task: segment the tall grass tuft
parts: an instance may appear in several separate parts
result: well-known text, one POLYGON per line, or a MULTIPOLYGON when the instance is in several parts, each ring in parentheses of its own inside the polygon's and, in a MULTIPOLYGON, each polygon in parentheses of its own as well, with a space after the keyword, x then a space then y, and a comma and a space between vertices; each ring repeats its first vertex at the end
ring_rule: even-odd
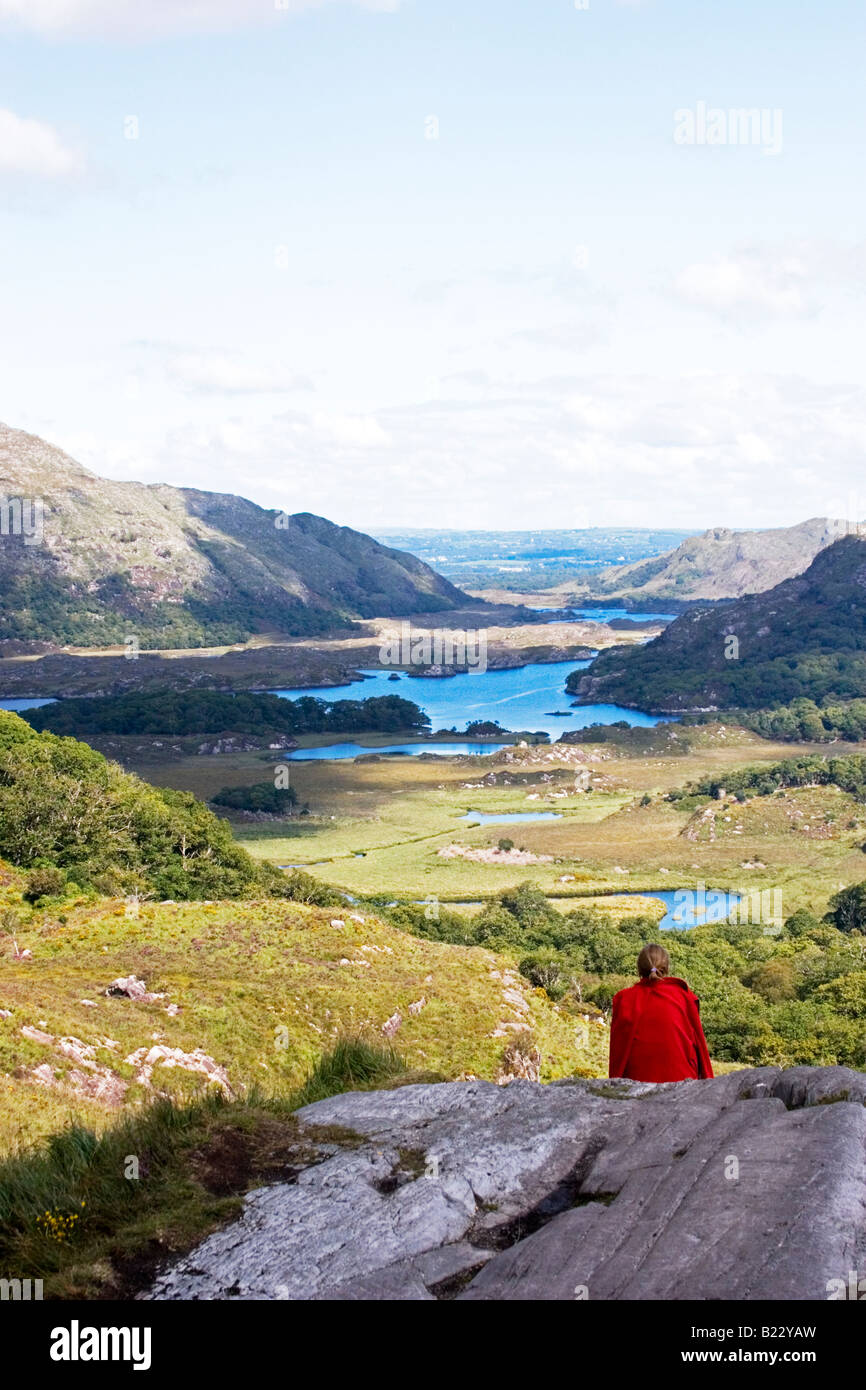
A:
POLYGON ((0 1278, 43 1278, 47 1297, 69 1298, 127 1294, 147 1281, 160 1260, 186 1250, 237 1213, 242 1193, 273 1174, 274 1149, 286 1159, 298 1145, 299 1130, 292 1113, 300 1106, 351 1090, 385 1086, 406 1074, 406 1063, 394 1050, 347 1036, 321 1057, 304 1084, 289 1096, 267 1098, 256 1092, 231 1102, 215 1091, 185 1104, 161 1097, 98 1135, 82 1126, 71 1126, 26 1151, 0 1162, 0 1278), (263 1161, 238 1174, 232 1190, 209 1188, 205 1174, 208 1154, 217 1151, 228 1129, 241 1138, 254 1161, 260 1149, 263 1161), (138 1176, 130 1176, 130 1158, 136 1159, 138 1176))
POLYGON ((392 1048, 379 1046, 358 1038, 348 1037, 339 1040, 333 1048, 322 1056, 303 1085, 293 1094, 292 1101, 297 1108, 347 1091, 375 1089, 386 1085, 407 1071, 406 1061, 392 1048))

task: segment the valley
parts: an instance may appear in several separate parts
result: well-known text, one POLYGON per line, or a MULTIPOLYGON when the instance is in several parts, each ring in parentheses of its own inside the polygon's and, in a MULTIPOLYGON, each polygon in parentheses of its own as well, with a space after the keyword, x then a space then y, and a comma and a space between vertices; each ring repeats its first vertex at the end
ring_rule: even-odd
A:
MULTIPOLYGON (((665 941, 675 970, 697 991, 715 1072, 793 1065, 865 1068, 866 708, 860 694, 863 541, 810 523, 781 538, 768 573, 791 571, 770 593, 739 597, 756 545, 716 531, 654 560, 640 551, 620 569, 600 564, 577 584, 555 573, 564 555, 532 553, 525 588, 510 588, 498 541, 488 558, 499 587, 464 591, 417 559, 313 516, 290 518, 295 541, 261 539, 267 516, 237 498, 108 490, 119 517, 131 506, 139 546, 166 547, 162 507, 200 590, 175 593, 166 610, 159 563, 141 571, 144 597, 119 606, 125 638, 101 621, 122 536, 91 525, 100 486, 69 463, 60 468, 64 513, 87 533, 87 566, 68 542, 54 554, 55 579, 33 578, 41 639, 25 642, 9 614, 0 649, 0 1193, 18 1215, 5 1251, 25 1268, 45 1268, 52 1295, 98 1297, 140 1290, 166 1255, 180 1255, 241 1211, 240 1197, 317 1159, 298 1139, 298 1107, 343 1091, 606 1076, 613 996, 633 980, 637 952, 650 939, 665 941), (46 1244, 15 1175, 20 1164, 32 1195, 61 1135, 90 1134, 97 1212, 77 1255, 46 1244), (111 1175, 114 1148, 155 1152, 162 1183, 128 1208, 111 1175), (293 596, 276 626, 266 624, 274 584, 293 596), (730 636, 742 643, 742 666, 721 665, 730 636), (226 585, 244 601, 226 629, 226 585), (54 602, 63 572, 73 605, 54 602), (106 1232, 122 1231, 123 1259, 106 1232)), ((599 560, 625 536, 606 538, 599 560)))
MULTIPOLYGON (((479 756, 443 757, 425 740, 426 757, 377 757, 375 740, 359 758, 291 762, 289 772, 299 806, 309 807, 309 814, 283 822, 232 821, 234 835, 256 858, 308 868, 317 878, 350 892, 421 901, 432 894, 444 903, 479 902, 530 877, 556 902, 631 891, 693 887, 697 880, 743 891, 782 885, 787 912, 805 906, 817 912, 835 885, 862 868, 858 831, 866 830, 863 811, 835 789, 792 795, 792 816, 780 819, 772 798, 760 816, 751 803, 746 811, 720 818, 713 839, 702 829, 689 839, 694 810, 664 800, 670 791, 704 775, 785 759, 791 748, 724 725, 709 725, 693 741, 671 726, 662 729, 653 754, 623 756, 611 745, 540 745, 479 756), (556 812, 560 820, 474 827, 460 820, 470 809, 489 814, 556 812), (468 850, 496 851, 501 839, 511 839, 519 854, 512 862, 507 852, 487 862, 441 854, 455 843, 468 850), (795 809, 812 831, 792 831, 795 809), (592 791, 577 789, 588 773, 592 791), (521 849, 533 857, 529 865, 518 857, 521 849)), ((127 754, 126 765, 158 785, 179 787, 207 800, 224 786, 243 786, 272 775, 276 755, 258 752, 157 760, 159 750, 127 754)), ((834 747, 834 753, 858 751, 858 744, 834 747)))

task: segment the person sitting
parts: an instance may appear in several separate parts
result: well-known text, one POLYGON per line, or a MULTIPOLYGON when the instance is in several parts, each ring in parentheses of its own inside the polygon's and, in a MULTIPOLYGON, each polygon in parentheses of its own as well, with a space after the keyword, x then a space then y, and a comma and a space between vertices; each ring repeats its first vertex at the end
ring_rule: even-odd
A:
POLYGON ((637 983, 618 992, 613 999, 610 1044, 609 1077, 649 1082, 673 1082, 714 1077, 713 1071, 699 1013, 699 1000, 683 979, 670 976, 670 956, 659 944, 651 943, 641 950, 637 962, 640 978, 637 983))

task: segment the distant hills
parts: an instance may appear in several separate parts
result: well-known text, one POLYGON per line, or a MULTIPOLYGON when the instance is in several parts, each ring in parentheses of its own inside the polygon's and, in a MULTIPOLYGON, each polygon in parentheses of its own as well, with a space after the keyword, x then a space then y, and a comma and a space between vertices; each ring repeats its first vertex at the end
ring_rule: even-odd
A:
POLYGON ((504 591, 495 601, 504 601, 508 591, 520 594, 585 583, 588 575, 611 566, 637 562, 670 550, 689 536, 689 531, 669 528, 595 527, 575 529, 544 529, 499 531, 414 529, 376 531, 376 536, 381 542, 415 554, 453 582, 473 592, 504 591))
POLYGON ((143 649, 192 647, 241 641, 258 632, 274 632, 289 636, 327 635, 350 627, 354 619, 448 610, 472 603, 465 594, 416 557, 387 547, 363 534, 308 513, 284 516, 239 497, 170 486, 115 481, 98 477, 41 438, 0 424, 0 503, 7 503, 0 548, 0 640, 98 647, 120 643, 133 633, 143 649), (38 529, 28 506, 36 498, 45 502, 40 536, 18 534, 7 499, 25 499, 24 531, 38 529))
POLYGON ((830 699, 851 700, 866 693, 866 540, 852 534, 821 550, 804 574, 784 581, 768 591, 707 609, 687 612, 646 646, 618 647, 602 652, 589 671, 575 671, 569 678, 568 689, 586 702, 604 701, 659 711, 717 708, 764 709, 804 697, 820 703, 830 699))
MULTIPOLYGON (((752 531, 734 531, 724 528, 713 528, 683 541, 674 549, 650 559, 611 567, 586 580, 579 597, 614 598, 636 603, 644 601, 720 601, 764 591, 805 571, 818 553, 852 530, 848 522, 816 517, 792 527, 752 531)), ((556 590, 564 603, 566 594, 575 594, 575 585, 566 583, 556 590)))

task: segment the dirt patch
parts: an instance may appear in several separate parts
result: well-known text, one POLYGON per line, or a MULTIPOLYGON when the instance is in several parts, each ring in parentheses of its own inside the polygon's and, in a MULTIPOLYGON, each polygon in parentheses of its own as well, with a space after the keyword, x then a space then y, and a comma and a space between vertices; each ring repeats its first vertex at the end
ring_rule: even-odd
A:
POLYGON ((523 865, 553 862, 553 855, 537 855, 530 851, 517 849, 501 850, 497 847, 481 848, 471 848, 457 844, 452 844, 443 847, 437 851, 438 856, 447 859, 462 858, 470 861, 501 865, 523 865))
POLYGON ((209 1192, 217 1196, 241 1194, 253 1187, 269 1182, 294 1182, 304 1169, 329 1157, 343 1136, 337 1139, 330 1128, 316 1134, 317 1143, 313 1143, 301 1137, 300 1127, 294 1119, 259 1118, 254 1128, 244 1129, 229 1125, 216 1129, 206 1143, 192 1153, 190 1163, 194 1178, 209 1192))

